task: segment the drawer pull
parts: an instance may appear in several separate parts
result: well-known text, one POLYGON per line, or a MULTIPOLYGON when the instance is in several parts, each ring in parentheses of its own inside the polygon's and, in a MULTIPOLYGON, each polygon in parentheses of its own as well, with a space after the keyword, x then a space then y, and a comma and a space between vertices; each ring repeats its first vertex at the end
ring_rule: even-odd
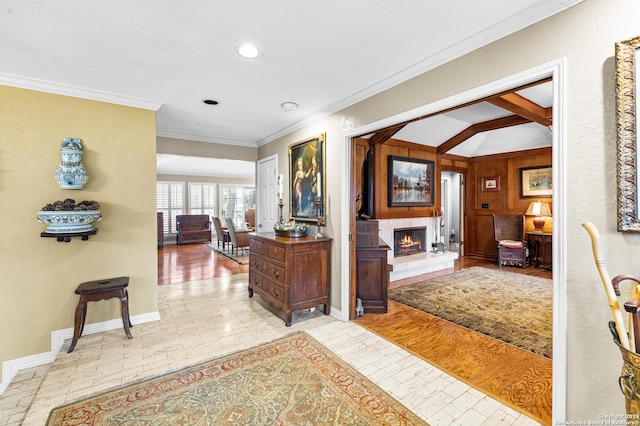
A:
POLYGON ((271 273, 272 277, 277 278, 279 278, 280 274, 280 272, 273 269, 272 269, 271 273))
POLYGON ((253 263, 253 267, 256 268, 260 267, 259 266, 259 262, 258 261, 254 261, 253 263))

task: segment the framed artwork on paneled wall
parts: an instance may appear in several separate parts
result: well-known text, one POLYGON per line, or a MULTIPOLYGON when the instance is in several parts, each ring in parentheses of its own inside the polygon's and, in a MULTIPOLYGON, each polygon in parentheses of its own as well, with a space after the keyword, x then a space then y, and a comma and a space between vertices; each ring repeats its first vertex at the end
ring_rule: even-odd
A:
POLYGON ((482 177, 482 191, 485 192, 499 192, 500 190, 500 178, 499 176, 497 177, 482 177))
POLYGON ((419 159, 396 156, 388 156, 388 203, 389 207, 409 206, 434 206, 434 189, 433 184, 434 180, 435 162, 430 160, 419 159))
POLYGON ((521 168, 520 171, 520 192, 521 198, 536 197, 552 197, 553 190, 552 171, 552 166, 539 166, 541 167, 521 168))

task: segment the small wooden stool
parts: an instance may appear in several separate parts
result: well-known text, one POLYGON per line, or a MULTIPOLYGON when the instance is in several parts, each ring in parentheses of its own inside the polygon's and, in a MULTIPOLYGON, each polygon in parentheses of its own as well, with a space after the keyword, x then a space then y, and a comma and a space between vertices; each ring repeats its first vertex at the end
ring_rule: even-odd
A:
POLYGON ((73 339, 67 353, 73 352, 79 338, 82 334, 85 322, 87 307, 87 302, 104 300, 116 297, 120 299, 122 308, 122 319, 125 332, 128 338, 132 338, 130 330, 132 326, 129 315, 128 306, 128 293, 126 289, 129 282, 129 277, 120 277, 115 278, 85 282, 79 285, 74 293, 81 295, 75 311, 75 322, 73 339))

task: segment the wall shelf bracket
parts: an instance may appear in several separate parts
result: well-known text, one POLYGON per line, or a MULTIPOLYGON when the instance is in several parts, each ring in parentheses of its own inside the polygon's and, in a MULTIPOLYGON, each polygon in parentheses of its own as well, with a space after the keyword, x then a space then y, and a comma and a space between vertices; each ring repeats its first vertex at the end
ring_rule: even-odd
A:
POLYGON ((58 242, 70 242, 72 237, 80 237, 84 241, 88 240, 90 235, 95 235, 98 231, 98 229, 92 229, 94 230, 84 232, 68 233, 53 233, 43 232, 39 235, 42 237, 49 237, 56 238, 58 242))

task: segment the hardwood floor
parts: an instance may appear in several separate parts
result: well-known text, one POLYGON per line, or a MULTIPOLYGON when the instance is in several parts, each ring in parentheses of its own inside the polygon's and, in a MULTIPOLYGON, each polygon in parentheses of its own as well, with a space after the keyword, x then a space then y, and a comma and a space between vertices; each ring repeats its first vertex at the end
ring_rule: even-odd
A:
MULTIPOLYGON (((480 334, 455 325, 401 304, 390 301, 388 314, 366 314, 354 321, 358 324, 408 350, 433 365, 475 388, 543 424, 550 425, 552 420, 552 361, 548 359, 480 334)), ((454 268, 391 283, 391 287, 417 282, 435 276, 447 274, 474 266, 479 266, 498 269, 497 265, 487 260, 465 257, 456 261, 454 268)), ((530 267, 525 269, 509 267, 509 271, 547 278, 552 278, 552 272, 530 267)))
POLYGON ((248 272, 248 265, 241 265, 234 261, 209 249, 202 244, 193 244, 183 245, 165 244, 163 249, 158 250, 158 285, 178 283, 216 277, 225 276, 248 272))
MULTIPOLYGON (((551 425, 552 399, 552 361, 545 358, 452 324, 390 300, 388 314, 367 314, 355 320, 356 323, 391 341, 468 384, 505 404, 545 425, 551 425)), ((199 244, 187 245, 165 245, 163 250, 158 250, 158 279, 159 285, 189 281, 248 272, 248 265, 241 265, 199 244)), ((475 266, 498 268, 492 261, 465 257, 456 261, 454 268, 390 283, 393 287, 475 266)), ((509 271, 548 278, 553 277, 551 272, 530 267, 525 269, 508 268, 509 271)))

